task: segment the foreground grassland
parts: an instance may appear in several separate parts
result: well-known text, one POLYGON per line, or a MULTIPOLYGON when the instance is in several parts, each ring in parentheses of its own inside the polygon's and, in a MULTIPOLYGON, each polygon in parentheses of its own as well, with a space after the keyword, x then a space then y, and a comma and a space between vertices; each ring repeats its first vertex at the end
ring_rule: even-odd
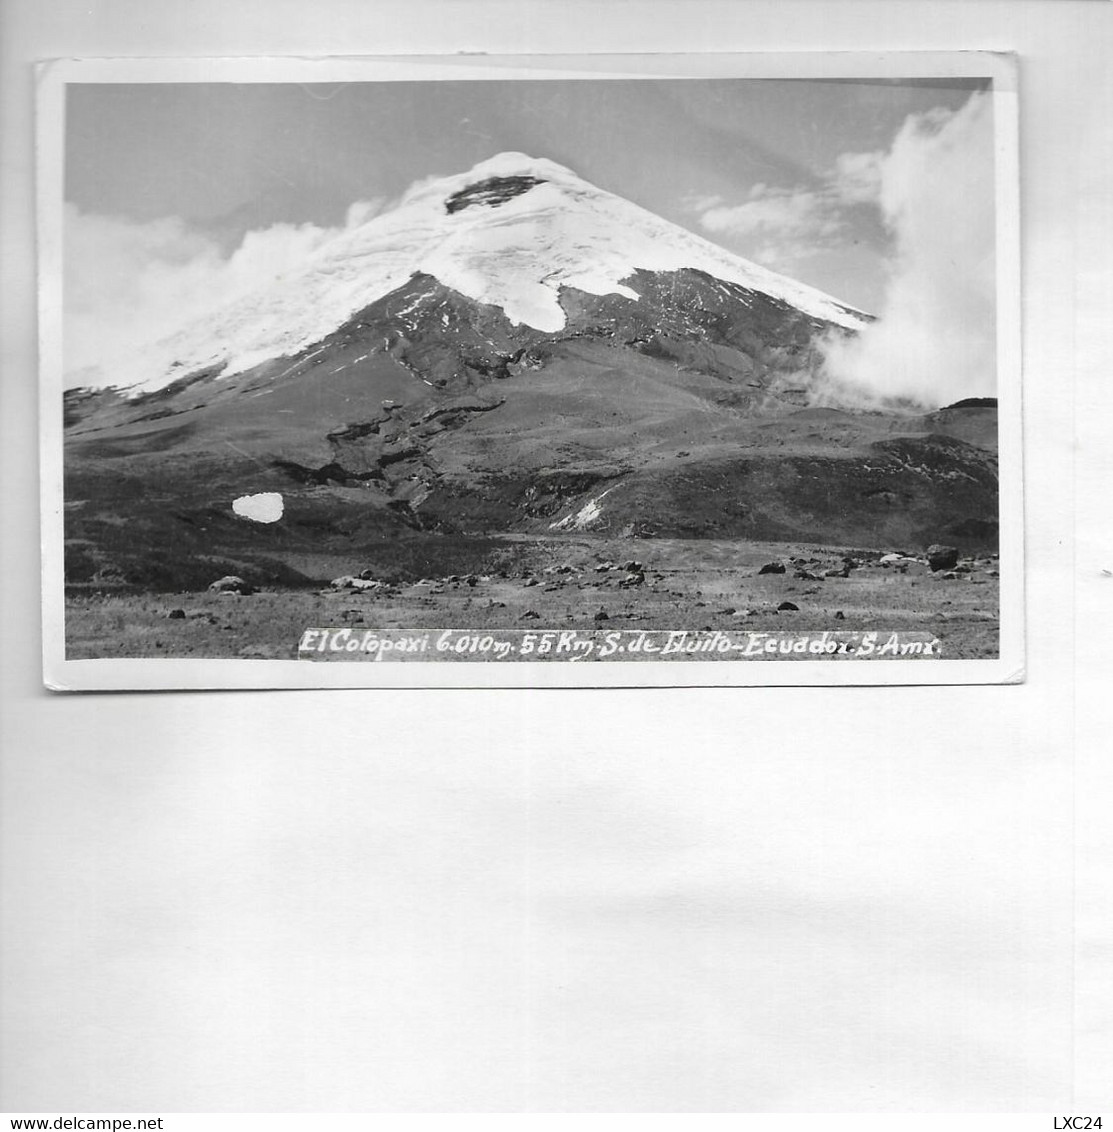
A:
MULTIPOLYGON (((493 572, 386 582, 375 590, 268 588, 246 596, 208 592, 150 593, 73 587, 66 597, 67 656, 71 658, 218 658, 293 659, 305 627, 348 626, 378 630, 406 628, 516 629, 577 628, 800 631, 804 630, 929 631, 942 640, 944 659, 988 659, 998 653, 999 590, 996 558, 964 559, 956 572, 932 572, 922 561, 883 566, 880 552, 797 544, 701 540, 568 538, 507 540, 493 572), (785 573, 760 574, 762 564, 784 563, 785 573), (777 610, 785 601, 798 609, 777 610)), ((361 563, 349 562, 345 570, 358 573, 361 563)))

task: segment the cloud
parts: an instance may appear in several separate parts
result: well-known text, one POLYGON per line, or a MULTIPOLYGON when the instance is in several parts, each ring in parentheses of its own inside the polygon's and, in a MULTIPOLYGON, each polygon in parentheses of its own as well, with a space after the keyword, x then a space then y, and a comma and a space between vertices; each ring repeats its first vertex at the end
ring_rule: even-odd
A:
POLYGON ((867 152, 861 153, 849 152, 840 155, 836 161, 835 173, 831 180, 831 190, 842 204, 874 203, 880 194, 883 153, 877 152, 867 152))
POLYGON ((879 166, 879 204, 885 225, 893 235, 894 251, 879 320, 855 339, 830 341, 826 347, 826 371, 837 392, 855 391, 865 400, 903 398, 934 407, 966 397, 995 395, 995 210, 992 105, 990 95, 977 93, 957 112, 938 110, 908 118, 879 166))
POLYGON ((218 242, 176 216, 145 222, 81 212, 75 205, 66 204, 64 218, 65 276, 64 312, 65 366, 71 382, 84 383, 90 367, 99 367, 110 380, 113 361, 143 344, 160 339, 193 319, 203 317, 254 289, 283 276, 339 234, 367 222, 383 210, 386 201, 376 200, 353 203, 341 227, 283 223, 246 233, 237 248, 225 255, 218 242))
POLYGON ((685 197, 683 203, 688 210, 695 213, 701 213, 726 204, 725 198, 718 194, 709 195, 694 193, 685 197))
POLYGON ((717 235, 728 235, 743 243, 750 258, 774 269, 790 273, 804 261, 822 251, 839 246, 845 241, 848 232, 847 211, 849 207, 876 202, 880 186, 880 153, 845 153, 838 158, 835 166, 816 186, 785 188, 760 183, 752 187, 744 203, 731 205, 719 197, 691 197, 687 202, 704 229, 717 235))

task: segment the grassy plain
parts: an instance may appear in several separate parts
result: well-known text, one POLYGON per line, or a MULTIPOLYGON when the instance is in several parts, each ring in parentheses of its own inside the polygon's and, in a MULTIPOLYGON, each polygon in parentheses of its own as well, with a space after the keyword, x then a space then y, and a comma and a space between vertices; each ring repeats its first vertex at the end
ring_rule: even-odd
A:
POLYGON ((998 560, 989 556, 963 559, 956 574, 933 573, 920 561, 881 565, 882 551, 797 544, 698 539, 612 539, 572 535, 561 537, 512 536, 495 540, 488 571, 394 582, 368 592, 329 588, 325 577, 362 568, 360 562, 323 559, 310 574, 323 582, 307 587, 267 587, 246 597, 199 590, 157 593, 89 586, 69 587, 65 604, 68 658, 223 658, 292 659, 304 628, 339 626, 377 630, 409 628, 508 629, 667 629, 929 631, 943 641, 943 658, 976 659, 997 656, 999 619, 998 560), (760 574, 762 564, 783 562, 785 573, 760 574), (845 577, 824 575, 840 571, 847 558, 853 564, 845 577), (778 611, 784 601, 798 609, 778 611))

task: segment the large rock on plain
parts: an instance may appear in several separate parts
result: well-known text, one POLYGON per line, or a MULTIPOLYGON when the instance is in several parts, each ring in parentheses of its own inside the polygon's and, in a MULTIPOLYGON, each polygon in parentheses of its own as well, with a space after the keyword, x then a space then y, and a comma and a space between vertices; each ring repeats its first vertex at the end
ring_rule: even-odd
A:
POLYGON ((382 585, 381 581, 350 575, 344 575, 330 581, 330 586, 335 589, 347 589, 355 591, 368 591, 380 589, 382 585))
POLYGON ((257 588, 238 576, 227 575, 209 584, 208 590, 219 593, 234 593, 244 595, 255 593, 257 588))
POLYGON ((935 572, 953 569, 958 561, 958 549, 952 546, 933 544, 927 548, 926 557, 930 569, 935 572))

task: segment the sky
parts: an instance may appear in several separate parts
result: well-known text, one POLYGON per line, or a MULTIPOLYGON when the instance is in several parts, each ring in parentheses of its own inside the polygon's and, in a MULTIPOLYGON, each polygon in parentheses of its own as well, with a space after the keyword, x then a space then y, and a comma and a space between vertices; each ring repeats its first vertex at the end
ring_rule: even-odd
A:
MULTIPOLYGON (((163 332, 213 298, 235 298, 258 277, 260 263, 291 265, 337 228, 374 216, 422 178, 461 172, 501 151, 514 150, 557 161, 593 182, 758 263, 806 282, 868 312, 882 314, 891 306, 894 281, 907 258, 908 203, 917 191, 909 170, 925 173, 924 154, 948 151, 947 134, 979 100, 976 80, 907 81, 687 79, 379 82, 325 85, 208 83, 71 85, 68 89, 66 171, 67 368, 96 361, 97 352, 125 345, 139 324, 163 332)), ((992 180, 962 175, 962 193, 947 191, 920 235, 929 245, 956 208, 973 219, 957 226, 981 248, 992 235, 992 180)), ((984 129, 965 140, 988 154, 984 129)), ((975 168, 962 151, 955 160, 961 171, 975 168)), ((956 289, 943 278, 933 279, 941 293, 956 289)), ((946 269, 948 248, 933 266, 946 269)), ((852 360, 838 359, 844 376, 852 360)))

